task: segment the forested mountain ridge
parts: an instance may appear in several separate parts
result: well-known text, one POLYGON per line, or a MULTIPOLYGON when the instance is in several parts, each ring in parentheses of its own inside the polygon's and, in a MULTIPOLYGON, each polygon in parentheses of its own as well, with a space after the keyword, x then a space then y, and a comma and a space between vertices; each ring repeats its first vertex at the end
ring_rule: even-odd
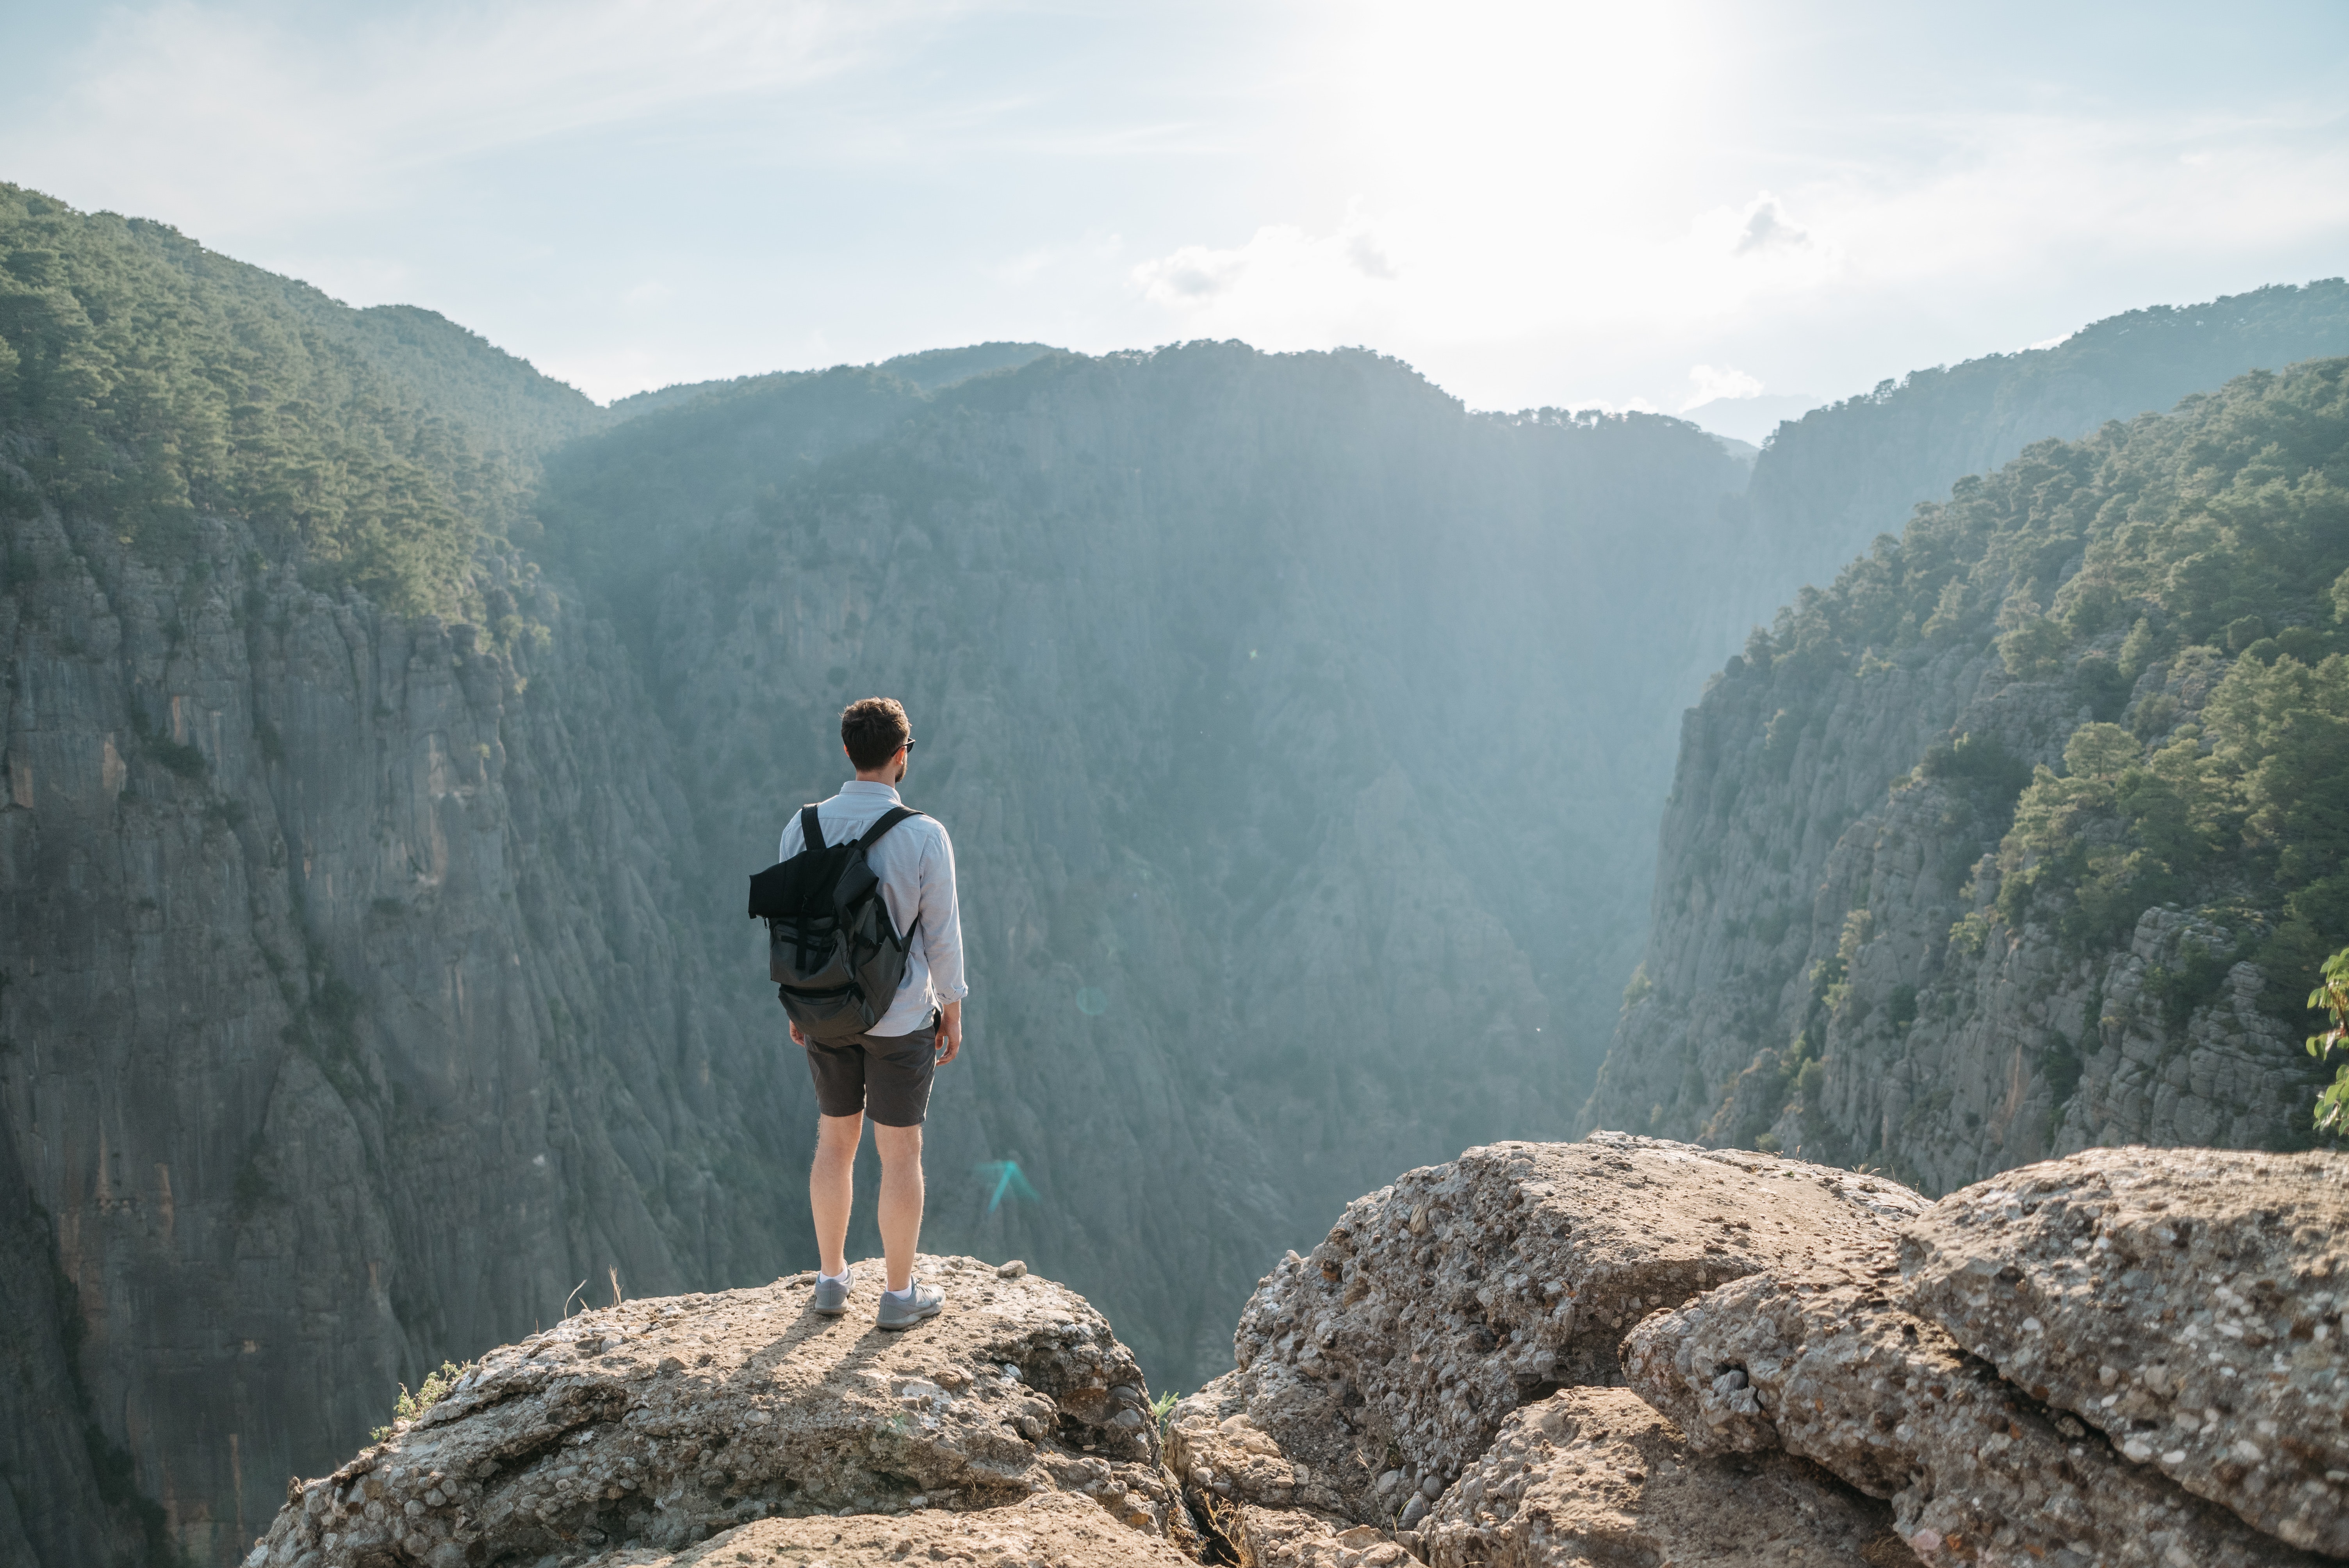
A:
POLYGON ((0 380, 22 476, 0 504, 30 509, 43 497, 103 522, 159 561, 187 548, 198 514, 239 517, 263 531, 321 585, 354 585, 402 612, 480 610, 473 576, 477 549, 525 517, 537 453, 605 419, 595 404, 431 313, 403 306, 353 312, 305 285, 219 256, 162 224, 75 211, 20 187, 0 185, 0 380))
MULTIPOLYGON (((924 392, 938 391, 972 377, 1014 368, 1057 351, 1043 344, 993 342, 954 348, 925 350, 895 356, 866 367, 924 392)), ((653 412, 673 410, 713 396, 756 394, 761 388, 798 378, 803 372, 779 372, 696 383, 679 383, 617 398, 608 407, 615 419, 630 419, 653 412)))
POLYGON ((2317 960, 2349 939, 2343 794, 2349 759, 2349 359, 2261 373, 2075 443, 2042 442, 1994 474, 1969 480, 1754 638, 1689 717, 1660 863, 1654 933, 1586 1121, 1882 1164, 1933 1191, 2051 1153, 2129 1140, 2284 1147, 2305 1140, 2314 1070, 2298 1047, 2317 960))
POLYGON ((2107 421, 2167 410, 2190 394, 2209 390, 2252 368, 2278 370, 2301 359, 2349 353, 2349 283, 2336 277, 2302 285, 2276 285, 2191 305, 2147 307, 2096 321, 2051 346, 1921 369, 1779 425, 1758 459, 1742 503, 1756 541, 1774 564, 1773 582, 1830 583, 1861 542, 1904 522, 1915 504, 1940 500, 1959 478, 1994 470, 2037 439, 2085 438, 2107 421))

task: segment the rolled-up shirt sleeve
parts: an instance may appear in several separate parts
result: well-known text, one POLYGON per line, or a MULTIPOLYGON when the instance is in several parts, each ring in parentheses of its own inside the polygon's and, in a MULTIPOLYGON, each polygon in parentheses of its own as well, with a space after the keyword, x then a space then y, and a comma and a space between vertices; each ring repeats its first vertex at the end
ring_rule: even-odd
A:
POLYGON ((920 936, 933 995, 940 1004, 960 1001, 968 995, 960 928, 954 854, 949 837, 941 829, 923 853, 920 874, 920 936))

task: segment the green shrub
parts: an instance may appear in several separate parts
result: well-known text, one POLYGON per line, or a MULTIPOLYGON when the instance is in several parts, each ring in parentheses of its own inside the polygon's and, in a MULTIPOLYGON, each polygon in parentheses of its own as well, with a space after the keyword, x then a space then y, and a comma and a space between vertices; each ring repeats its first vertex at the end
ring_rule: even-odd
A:
MULTIPOLYGON (((2349 948, 2334 954, 2322 965, 2322 981, 2307 1000, 2309 1009, 2329 1014, 2332 1027, 2306 1040, 2308 1052, 2323 1063, 2333 1050, 2349 1047, 2349 948)), ((2349 1127, 2349 1062, 2344 1062, 2337 1071, 2333 1082, 2321 1091, 2313 1109, 2314 1130, 2337 1135, 2349 1127)))
POLYGON ((400 1424, 416 1419, 446 1397, 475 1365, 472 1361, 460 1366, 445 1360, 439 1370, 428 1376, 417 1392, 411 1395, 404 1384, 400 1385, 391 1423, 372 1429, 370 1441, 380 1444, 392 1435, 400 1424))

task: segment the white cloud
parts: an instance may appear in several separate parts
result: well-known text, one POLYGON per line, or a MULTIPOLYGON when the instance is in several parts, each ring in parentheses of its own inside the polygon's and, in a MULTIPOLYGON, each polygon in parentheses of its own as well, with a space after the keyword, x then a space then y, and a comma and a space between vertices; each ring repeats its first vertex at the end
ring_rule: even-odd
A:
POLYGON ((1806 232, 1790 221, 1777 199, 1765 193, 1748 207, 1745 221, 1734 249, 1736 254, 1745 255, 1775 250, 1804 247, 1811 242, 1806 232))
POLYGON ((1259 231, 1247 247, 1220 251, 1199 245, 1184 246, 1164 258, 1138 264, 1132 275, 1152 303, 1180 308, 1202 304, 1228 291, 1239 282, 1252 262, 1275 250, 1294 253, 1306 247, 1302 234, 1291 226, 1259 231))
POLYGON ((1683 411, 1718 398, 1744 398, 1760 397, 1765 390, 1764 383, 1757 377, 1731 367, 1698 364, 1691 366, 1689 376, 1692 390, 1679 405, 1683 411))
POLYGON ((1268 346, 1281 347, 1360 335, 1363 324, 1384 316, 1384 302, 1404 273, 1375 230, 1355 211, 1338 230, 1317 236, 1294 224, 1268 225, 1236 248, 1190 244, 1132 268, 1131 278, 1143 300, 1184 317, 1191 330, 1241 331, 1268 346))

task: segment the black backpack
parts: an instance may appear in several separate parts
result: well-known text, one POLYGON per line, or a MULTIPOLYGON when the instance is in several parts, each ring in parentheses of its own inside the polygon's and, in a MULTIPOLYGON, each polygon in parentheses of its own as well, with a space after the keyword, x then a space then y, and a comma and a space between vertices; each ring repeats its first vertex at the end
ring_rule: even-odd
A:
POLYGON ((786 1012, 806 1037, 817 1043, 836 1043, 870 1029, 887 1011, 904 977, 908 947, 920 921, 899 937, 867 857, 872 847, 898 823, 922 813, 899 805, 885 813, 860 839, 826 846, 814 804, 802 808, 802 851, 750 878, 749 917, 767 919, 771 938, 771 973, 786 1012))

